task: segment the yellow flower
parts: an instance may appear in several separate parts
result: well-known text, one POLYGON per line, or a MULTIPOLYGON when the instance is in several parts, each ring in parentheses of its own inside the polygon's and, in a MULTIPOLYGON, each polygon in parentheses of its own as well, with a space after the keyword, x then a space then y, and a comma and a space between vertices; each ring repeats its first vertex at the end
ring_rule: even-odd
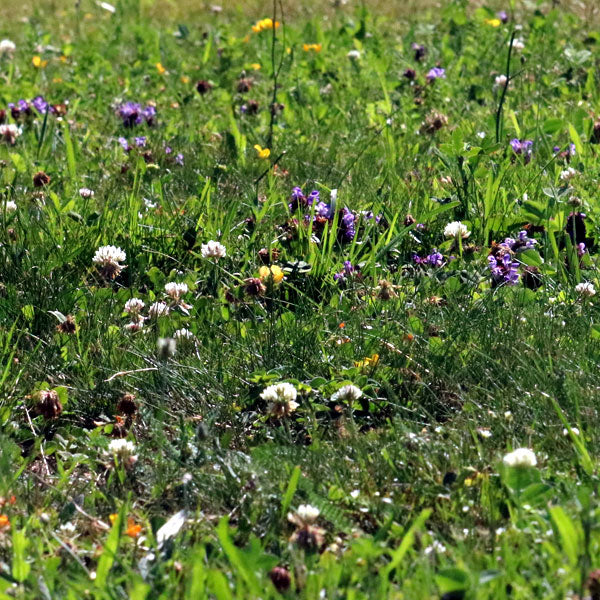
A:
POLYGON ((35 55, 32 59, 32 63, 35 68, 44 68, 47 66, 48 62, 47 60, 42 60, 40 56, 39 55, 35 55))
POLYGON ((260 145, 256 144, 255 146, 254 144, 254 148, 257 152, 259 158, 263 159, 267 159, 270 155, 270 149, 266 148, 263 149, 260 145))
POLYGON ((493 27, 499 27, 501 24, 501 20, 497 18, 492 18, 494 19, 485 19, 484 23, 493 27))
POLYGON ((272 18, 264 18, 266 19, 259 20, 256 24, 252 26, 252 31, 256 33, 267 30, 273 29, 274 26, 276 30, 281 24, 277 21, 273 22, 272 18))
POLYGON ((303 50, 306 52, 313 51, 317 53, 321 51, 322 49, 322 45, 321 43, 315 44, 310 44, 304 43, 303 46, 303 50))
POLYGON ((379 361, 379 355, 375 353, 370 357, 365 357, 363 360, 354 362, 354 366, 360 368, 365 368, 371 366, 376 366, 379 361))
POLYGON ((276 265, 269 266, 262 266, 259 270, 259 278, 263 281, 271 279, 276 284, 280 283, 284 278, 284 274, 280 267, 276 265))
POLYGON ((59 60, 63 63, 69 62, 68 61, 68 57, 64 55, 61 55, 59 60))
POLYGON ((182 77, 181 75, 181 82, 184 84, 188 84, 190 82, 190 78, 187 76, 183 75, 182 77))
POLYGON ((6 529, 10 528, 10 521, 7 515, 3 514, 1 515, 0 516, 0 529, 6 529))
POLYGON ((164 66, 159 62, 155 65, 159 74, 162 75, 166 73, 166 70, 164 66))
POLYGON ((118 514, 116 513, 114 513, 109 515, 109 519, 112 525, 114 523, 118 517, 118 514))
POLYGON ((129 516, 127 523, 127 529, 125 530, 125 534, 132 538, 136 538, 140 533, 142 529, 141 525, 135 523, 134 519, 129 516))
POLYGON ((52 81, 57 84, 63 82, 63 79, 59 77, 54 77, 52 81))
POLYGON ((259 70, 261 69, 261 65, 258 63, 253 63, 250 65, 253 70, 259 70))

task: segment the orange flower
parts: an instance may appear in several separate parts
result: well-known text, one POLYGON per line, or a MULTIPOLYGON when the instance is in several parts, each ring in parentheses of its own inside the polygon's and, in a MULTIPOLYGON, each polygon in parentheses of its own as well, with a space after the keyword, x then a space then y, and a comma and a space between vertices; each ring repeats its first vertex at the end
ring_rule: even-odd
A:
POLYGON ((10 521, 8 517, 4 514, 0 514, 0 530, 10 528, 10 521))
POLYGON ((136 538, 140 533, 142 529, 141 525, 135 523, 134 519, 130 517, 127 522, 127 528, 125 534, 132 538, 136 538))
POLYGON ((317 53, 319 53, 322 49, 322 44, 320 43, 316 44, 314 43, 310 44, 304 43, 303 46, 303 50, 306 52, 313 51, 317 53))
POLYGON ((252 26, 252 32, 258 33, 266 30, 270 30, 274 28, 277 29, 281 24, 277 21, 273 22, 272 18, 267 18, 259 20, 256 24, 252 26))

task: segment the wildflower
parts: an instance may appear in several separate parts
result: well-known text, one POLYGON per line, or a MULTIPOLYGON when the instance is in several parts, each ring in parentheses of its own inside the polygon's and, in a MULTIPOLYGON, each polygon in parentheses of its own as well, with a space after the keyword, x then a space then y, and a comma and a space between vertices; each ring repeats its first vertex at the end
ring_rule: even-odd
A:
POLYGON ((51 179, 44 171, 40 171, 33 175, 33 183, 34 187, 38 188, 47 186, 50 183, 51 179))
POLYGON ((175 164, 179 165, 180 166, 184 166, 184 156, 182 153, 178 153, 175 157, 175 164))
POLYGON ((296 401, 297 395, 297 389, 291 384, 285 382, 269 386, 263 390, 260 395, 262 399, 270 402, 268 409, 270 414, 278 418, 287 417, 292 412, 294 412, 299 405, 296 401))
POLYGON ((276 29, 280 26, 280 22, 276 21, 275 22, 270 18, 265 18, 256 22, 256 24, 252 26, 252 31, 256 33, 263 32, 261 31, 276 29))
POLYGON ((507 454, 503 458, 504 465, 508 467, 535 467, 537 464, 537 460, 534 452, 527 448, 519 448, 507 454))
POLYGON ((275 284, 279 284, 284 278, 284 274, 280 267, 276 265, 269 266, 262 266, 259 270, 259 277, 263 282, 267 280, 272 280, 275 284))
POLYGON ((427 81, 431 83, 432 82, 437 79, 445 79, 446 77, 445 69, 440 67, 434 67, 430 69, 426 76, 427 81))
POLYGON ((592 283, 588 282, 583 282, 575 285, 575 290, 580 296, 585 297, 593 297, 596 293, 595 287, 592 283))
POLYGON ((142 529, 141 525, 135 523, 135 521, 130 517, 127 522, 127 527, 125 531, 126 535, 132 538, 137 538, 140 533, 142 529))
POLYGON ((320 513, 319 509, 310 505, 300 505, 295 513, 288 513, 287 517, 290 522, 296 525, 297 529, 289 540, 296 543, 303 549, 312 551, 316 550, 323 545, 324 537, 324 531, 314 525, 314 524, 320 513))
POLYGON ((13 212, 17 210, 17 205, 14 201, 10 200, 7 200, 5 204, 5 209, 7 213, 13 212))
POLYGON ((244 283, 244 292, 250 296, 260 296, 262 295, 267 291, 265 286, 260 278, 247 278, 244 283))
POLYGON ((135 454, 136 447, 134 443, 125 439, 116 439, 110 441, 108 448, 108 454, 112 455, 117 460, 122 464, 127 465, 132 465, 136 462, 138 457, 135 454))
POLYGON ((48 62, 47 60, 42 60, 42 59, 39 55, 35 55, 32 59, 32 63, 35 68, 44 68, 47 66, 48 62))
POLYGON ((512 260, 511 255, 508 252, 502 256, 500 261, 493 255, 488 256, 488 265, 492 274, 492 282, 494 286, 500 285, 502 283, 509 285, 517 285, 519 278, 518 270, 519 263, 512 260))
POLYGON ((499 27, 502 23, 502 21, 498 18, 494 18, 492 19, 485 19, 484 22, 485 24, 495 28, 499 27))
POLYGON ((309 44, 305 43, 303 45, 303 51, 307 52, 312 51, 319 53, 322 49, 322 44, 320 43, 313 43, 309 44))
POLYGON ((10 529, 10 520, 7 515, 3 514, 0 514, 0 530, 10 529))
POLYGON ((414 57, 417 62, 420 62, 425 56, 427 52, 427 50, 425 46, 417 44, 418 43, 413 43, 412 46, 411 46, 415 54, 414 57))
POLYGON ((80 196, 84 199, 94 198, 95 193, 93 190, 86 188, 80 188, 79 191, 80 196))
POLYGON ((255 149, 259 158, 263 159, 267 159, 270 155, 271 152, 270 149, 266 148, 263 149, 260 145, 256 144, 255 146, 254 144, 254 149, 255 149))
POLYGON ((454 221, 446 225, 444 229, 444 236, 450 238, 456 238, 461 237, 463 240, 469 237, 471 233, 468 229, 466 225, 459 221, 454 221))
POLYGON ((124 329, 130 332, 136 332, 144 327, 144 317, 140 316, 134 316, 132 321, 124 326, 124 329))
POLYGON ((134 140, 136 147, 141 148, 147 147, 146 146, 147 142, 147 138, 144 136, 138 136, 140 137, 135 137, 134 140))
MULTIPOLYGON (((306 524, 310 524, 314 523, 320 514, 320 510, 316 507, 307 504, 305 505, 300 505, 296 511, 296 515, 302 522, 306 524)), ((293 520, 288 517, 290 521, 294 522, 293 520)))
POLYGON ((11 58, 16 49, 16 45, 11 40, 7 39, 2 39, 0 42, 0 55, 7 55, 11 58))
POLYGON ((505 74, 501 74, 497 76, 496 75, 494 82, 494 87, 497 88, 504 88, 508 80, 507 76, 505 74))
POLYGON ((222 258, 226 256, 226 247, 218 242, 211 239, 207 244, 202 244, 201 249, 201 253, 204 258, 222 258))
POLYGON ((167 71, 165 67, 159 62, 157 62, 155 66, 159 74, 162 75, 166 73, 167 71))
POLYGON ((43 115, 51 109, 50 105, 46 101, 43 96, 39 95, 30 102, 40 115, 43 115))
POLYGON ((0 139, 4 141, 10 145, 14 145, 16 143, 16 139, 22 134, 21 128, 14 124, 2 124, 0 127, 0 139))
POLYGON ((448 120, 447 116, 439 112, 434 110, 426 116, 425 122, 422 127, 422 131, 429 134, 432 134, 441 129, 448 124, 448 120))
POLYGON ((561 181, 566 182, 570 181, 572 179, 578 175, 578 171, 572 167, 569 167, 561 172, 559 177, 561 181))
POLYGON ((413 68, 408 68, 404 71, 403 75, 405 78, 412 81, 416 78, 416 72, 413 68))
POLYGON ((42 415, 47 421, 59 417, 63 410, 58 394, 55 390, 42 390, 38 392, 38 399, 36 407, 36 413, 42 415))
POLYGON ((360 51, 355 49, 348 51, 346 57, 352 60, 356 60, 360 59, 361 55, 360 51))
MULTIPOLYGON (((523 38, 515 38, 512 45, 513 49, 514 49, 518 51, 522 50, 525 48, 525 44, 523 38)), ((510 46, 510 42, 509 40, 509 44, 510 46)))
POLYGON ((345 281, 349 277, 355 272, 355 268, 350 261, 344 261, 344 265, 342 270, 334 275, 333 277, 335 281, 345 281))
POLYGON ((159 301, 154 303, 149 307, 148 311, 148 315, 152 318, 157 318, 169 315, 170 310, 168 305, 165 302, 159 301))
POLYGON ((570 428, 563 428, 562 432, 563 434, 563 436, 568 436, 570 432, 577 436, 580 435, 580 430, 576 427, 572 427, 570 428))
POLYGON ((91 261, 99 266, 101 274, 107 279, 114 279, 121 271, 126 266, 119 263, 126 259, 126 254, 122 249, 113 245, 99 247, 91 261))
POLYGON ((143 110, 140 104, 128 101, 121 105, 117 111, 120 117, 122 118, 124 127, 131 128, 144 122, 145 121, 149 125, 153 125, 156 114, 156 108, 151 105, 147 105, 143 110))
POLYGON ((279 593, 283 593, 287 591, 290 587, 291 583, 291 577, 289 572, 286 568, 279 566, 274 566, 269 573, 269 576, 272 582, 276 589, 279 593))
POLYGON ((187 343, 192 342, 196 339, 193 333, 189 330, 185 328, 180 328, 174 332, 173 337, 177 342, 181 342, 183 344, 187 343))
POLYGON ((360 398, 363 394, 362 390, 354 385, 350 384, 344 386, 334 393, 331 398, 331 402, 338 402, 351 403, 360 398))
POLYGON ((249 92, 252 87, 254 81, 250 78, 243 77, 238 80, 236 88, 239 93, 245 93, 249 92))
POLYGON ((123 137, 119 137, 117 141, 118 141, 119 145, 122 147, 125 152, 129 152, 130 148, 127 139, 123 137))
POLYGON ((505 24, 508 22, 509 18, 507 13, 503 9, 496 14, 496 15, 501 21, 501 22, 505 24))
POLYGON ((177 303, 180 303, 181 298, 184 294, 188 293, 189 289, 188 285, 185 283, 168 282, 165 286, 165 290, 168 296, 177 303))
POLYGON ((532 151, 533 141, 529 140, 524 140, 522 141, 517 138, 515 138, 510 141, 511 148, 516 155, 523 155, 525 158, 525 162, 528 163, 531 157, 532 151))
POLYGON ((143 309, 145 305, 142 299, 136 298, 131 298, 125 303, 124 310, 127 313, 133 315, 138 315, 143 309))
POLYGON ((364 368, 372 366, 375 367, 379 362, 379 355, 375 353, 370 357, 366 357, 362 360, 354 362, 354 366, 360 368, 364 368))

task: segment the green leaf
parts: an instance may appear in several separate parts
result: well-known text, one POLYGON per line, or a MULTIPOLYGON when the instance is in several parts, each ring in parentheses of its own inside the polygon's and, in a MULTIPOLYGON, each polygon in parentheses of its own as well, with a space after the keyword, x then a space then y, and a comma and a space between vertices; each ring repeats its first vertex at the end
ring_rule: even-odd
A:
POLYGON ((580 540, 575 526, 570 518, 561 506, 554 506, 549 508, 549 513, 553 523, 558 531, 562 547, 570 562, 573 566, 577 563, 579 554, 580 540))
POLYGON ((12 566, 12 575, 15 580, 21 583, 26 579, 31 569, 30 565, 26 560, 26 551, 29 541, 27 538, 25 529, 20 530, 16 529, 13 529, 12 542, 13 549, 12 566))
POLYGON ((125 517, 126 508, 124 504, 114 523, 109 533, 102 553, 98 561, 95 583, 98 588, 104 588, 109 572, 112 567, 116 557, 119 545, 121 532, 121 524, 125 517))
POLYGON ((291 504, 294 495, 298 486, 301 474, 301 469, 298 464, 293 470, 286 491, 282 500, 281 513, 283 518, 285 516, 291 504))
POLYGON ((461 569, 456 567, 441 570, 435 577, 436 582, 440 590, 440 594, 446 594, 452 592, 467 590, 469 586, 469 577, 468 573, 461 569))

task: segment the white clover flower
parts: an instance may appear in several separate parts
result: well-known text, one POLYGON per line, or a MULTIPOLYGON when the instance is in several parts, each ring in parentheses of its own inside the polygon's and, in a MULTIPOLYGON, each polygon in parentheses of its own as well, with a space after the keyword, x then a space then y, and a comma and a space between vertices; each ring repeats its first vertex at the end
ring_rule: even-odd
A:
POLYGON ((124 307, 124 311, 129 314, 133 314, 137 315, 142 311, 145 306, 144 301, 138 298, 131 298, 125 303, 124 307))
POLYGON ((69 521, 65 523, 64 523, 59 526, 59 530, 64 533, 72 535, 76 532, 76 526, 73 522, 69 521))
POLYGON ((575 285, 575 290, 580 296, 587 297, 591 297, 597 293, 593 284, 588 282, 583 282, 575 285))
POLYGON ((21 136, 22 132, 21 128, 14 124, 2 124, 0 127, 0 138, 10 145, 14 145, 17 138, 21 136))
MULTIPOLYGON (((577 436, 580 434, 580 430, 576 427, 571 427, 570 429, 572 433, 576 436, 577 436)), ((564 436, 568 436, 569 434, 569 429, 565 428, 564 427, 562 432, 564 436)))
POLYGON ((93 190, 84 187, 79 189, 79 193, 82 198, 87 199, 94 197, 95 194, 93 190))
POLYGON ((137 461, 138 456, 134 454, 136 449, 136 447, 134 443, 128 440, 122 439, 115 439, 110 442, 108 449, 108 453, 117 458, 120 462, 132 464, 137 461))
POLYGON ((352 60, 356 60, 360 59, 361 55, 360 51, 355 49, 351 49, 347 54, 347 58, 351 59, 352 60))
POLYGON ((578 171, 572 167, 568 167, 568 168, 562 171, 559 176, 561 181, 569 181, 578 175, 578 171))
POLYGON ((492 433, 489 428, 485 428, 481 427, 482 428, 477 428, 477 432, 479 436, 485 439, 492 437, 492 433))
POLYGON ((164 302, 160 301, 152 304, 148 309, 148 313, 151 318, 156 318, 168 315, 170 311, 169 306, 164 302))
POLYGON ((464 239, 469 237, 471 233, 463 223, 459 221, 452 221, 454 222, 448 223, 444 229, 444 235, 449 238, 455 238, 460 237, 464 239))
POLYGON ((144 318, 142 317, 138 317, 137 320, 132 321, 124 326, 124 330, 131 332, 136 332, 140 330, 144 327, 144 318))
POLYGON ((296 515, 305 523, 314 523, 320 514, 320 510, 318 508, 308 504, 301 504, 296 511, 296 515))
POLYGON ((165 286, 165 290, 167 294, 171 299, 175 301, 179 301, 182 295, 186 294, 189 290, 188 285, 185 283, 168 282, 165 286))
POLYGON ((17 210, 17 205, 14 201, 10 200, 6 202, 5 207, 6 212, 13 212, 17 210))
POLYGON ((537 460, 534 452, 527 448, 519 448, 507 454, 503 458, 504 465, 508 467, 535 467, 537 464, 537 460))
POLYGON ((494 82, 494 87, 497 88, 501 88, 505 86, 507 81, 507 77, 504 73, 500 75, 496 76, 494 82))
POLYGON ((201 249, 201 253, 204 258, 222 258, 226 256, 226 247, 218 242, 211 240, 206 244, 202 244, 201 249))
POLYGON ((15 43, 8 39, 2 39, 0 42, 0 55, 8 55, 12 56, 16 49, 15 43))
POLYGON ((344 386, 338 390, 332 395, 331 400, 333 402, 352 402, 360 398, 363 394, 362 390, 354 385, 350 384, 344 386))
POLYGON ((126 265, 119 264, 126 259, 126 254, 122 249, 113 245, 99 247, 91 261, 99 266, 101 274, 108 279, 114 279, 126 265))
POLYGON ((297 390, 291 383, 280 383, 266 387, 260 395, 262 399, 270 402, 269 411, 275 417, 280 418, 288 415, 295 410, 300 405, 296 402, 297 394, 297 390))
POLYGON ((478 138, 483 139, 486 137, 486 132, 482 131, 480 131, 476 134, 478 138))
POLYGON ((437 553, 442 554, 446 552, 446 548, 443 544, 436 540, 434 540, 431 545, 427 546, 424 550, 424 554, 427 555, 434 553, 437 553))
MULTIPOLYGON (((525 48, 525 44, 523 38, 515 38, 512 45, 513 49, 517 50, 519 51, 524 49, 525 48)), ((510 46, 510 42, 509 40, 509 44, 510 46)))

